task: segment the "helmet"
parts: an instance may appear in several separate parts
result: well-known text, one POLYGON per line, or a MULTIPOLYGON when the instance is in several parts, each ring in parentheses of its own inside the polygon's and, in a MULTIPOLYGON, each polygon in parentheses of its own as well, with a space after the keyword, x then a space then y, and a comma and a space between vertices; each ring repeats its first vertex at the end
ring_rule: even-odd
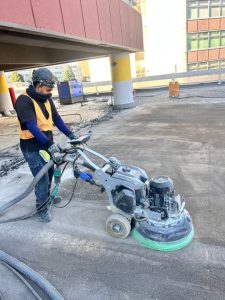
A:
POLYGON ((33 71, 32 76, 32 80, 33 84, 35 82, 42 84, 41 85, 47 86, 53 89, 55 82, 53 79, 53 75, 50 70, 49 70, 46 68, 40 68, 38 69, 33 71))

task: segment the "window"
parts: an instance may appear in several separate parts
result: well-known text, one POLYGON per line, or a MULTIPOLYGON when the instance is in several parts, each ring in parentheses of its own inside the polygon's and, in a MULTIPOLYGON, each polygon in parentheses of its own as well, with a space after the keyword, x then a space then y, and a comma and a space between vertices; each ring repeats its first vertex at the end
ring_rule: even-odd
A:
POLYGON ((221 31, 220 34, 220 45, 221 47, 225 47, 225 31, 221 31))
POLYGON ((209 47, 212 48, 219 47, 220 45, 220 40, 219 31, 214 31, 216 32, 210 32, 209 35, 209 47))
POLYGON ((187 65, 187 70, 190 71, 197 71, 210 69, 214 69, 225 68, 225 60, 217 60, 213 61, 203 62, 196 63, 192 63, 187 65))
POLYGON ((199 33, 199 39, 198 48, 201 49, 205 49, 209 48, 208 34, 207 32, 205 33, 199 33))
POLYGON ((188 11, 188 19, 197 19, 198 17, 198 12, 197 7, 195 8, 190 8, 188 11))
POLYGON ((199 5, 198 12, 198 18, 208 18, 209 14, 208 8, 209 9, 208 5, 208 1, 198 1, 198 7, 199 5))
POLYGON ((203 18, 208 18, 209 16, 208 6, 206 7, 199 7, 199 9, 198 18, 202 19, 203 18))
POLYGON ((225 68, 225 61, 224 60, 220 60, 219 63, 219 67, 221 68, 225 68))
POLYGON ((214 48, 225 47, 225 30, 220 31, 203 32, 197 33, 189 33, 187 37, 187 50, 189 51, 196 50, 200 50, 214 48))
POLYGON ((210 4, 215 6, 216 5, 220 5, 220 0, 212 0, 210 1, 211 3, 210 4))
POLYGON ((218 67, 218 61, 211 61, 209 62, 208 63, 208 68, 211 69, 217 69, 218 67))
POLYGON ((197 1, 190 1, 189 3, 188 1, 187 14, 188 19, 197 19, 198 17, 198 12, 197 1))
POLYGON ((210 17, 220 17, 220 6, 214 6, 216 7, 211 7, 210 10, 210 17))
POLYGON ((197 63, 195 64, 188 64, 188 68, 187 66, 188 71, 197 71, 197 63))
POLYGON ((197 50, 198 48, 198 43, 197 34, 189 34, 188 43, 188 50, 197 50))
POLYGON ((202 19, 211 17, 212 18, 225 17, 225 0, 199 0, 197 1, 187 1, 187 18, 190 19, 202 19))
POLYGON ((200 62, 202 63, 198 63, 198 70, 207 70, 208 68, 208 63, 206 62, 200 62))

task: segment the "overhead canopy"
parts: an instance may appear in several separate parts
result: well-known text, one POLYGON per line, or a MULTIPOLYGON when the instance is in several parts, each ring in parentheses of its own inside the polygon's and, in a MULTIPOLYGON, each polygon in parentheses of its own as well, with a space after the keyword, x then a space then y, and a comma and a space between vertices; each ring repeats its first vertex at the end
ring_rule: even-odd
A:
POLYGON ((66 62, 110 55, 112 53, 124 51, 134 52, 143 50, 142 27, 141 16, 127 4, 120 0, 41 0, 37 1, 33 0, 9 0, 1 4, 0 15, 0 70, 12 70, 66 62))

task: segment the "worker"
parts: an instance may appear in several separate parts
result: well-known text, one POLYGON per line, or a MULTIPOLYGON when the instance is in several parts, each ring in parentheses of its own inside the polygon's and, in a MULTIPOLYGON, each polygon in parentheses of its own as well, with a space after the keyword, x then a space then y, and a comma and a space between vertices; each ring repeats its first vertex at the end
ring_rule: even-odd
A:
MULTIPOLYGON (((52 73, 46 68, 40 68, 33 71, 32 78, 32 84, 26 89, 26 93, 20 95, 17 99, 15 107, 19 121, 20 141, 20 147, 24 157, 34 177, 38 173, 46 163, 39 153, 40 150, 44 150, 50 153, 60 151, 58 145, 53 143, 53 124, 70 139, 77 139, 76 135, 70 130, 59 115, 51 98, 52 96, 52 92, 55 82, 52 73)), ((54 171, 53 166, 49 171, 37 184, 35 188, 36 202, 36 207, 40 221, 45 222, 50 222, 52 218, 47 206, 43 206, 49 198, 51 183, 54 171)))

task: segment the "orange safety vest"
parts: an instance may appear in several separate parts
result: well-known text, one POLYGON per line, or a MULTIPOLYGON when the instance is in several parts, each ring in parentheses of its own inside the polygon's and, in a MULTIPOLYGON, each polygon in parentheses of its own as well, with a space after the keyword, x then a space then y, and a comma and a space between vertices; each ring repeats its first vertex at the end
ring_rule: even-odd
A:
MULTIPOLYGON (((52 131, 53 129, 53 124, 51 107, 50 102, 47 100, 44 104, 49 115, 49 116, 48 120, 43 113, 37 102, 33 99, 26 93, 24 95, 28 96, 32 101, 34 106, 35 113, 37 121, 37 127, 42 131, 52 131)), ((34 137, 30 131, 28 130, 22 130, 20 123, 19 121, 19 126, 20 138, 24 140, 30 139, 34 137)))

